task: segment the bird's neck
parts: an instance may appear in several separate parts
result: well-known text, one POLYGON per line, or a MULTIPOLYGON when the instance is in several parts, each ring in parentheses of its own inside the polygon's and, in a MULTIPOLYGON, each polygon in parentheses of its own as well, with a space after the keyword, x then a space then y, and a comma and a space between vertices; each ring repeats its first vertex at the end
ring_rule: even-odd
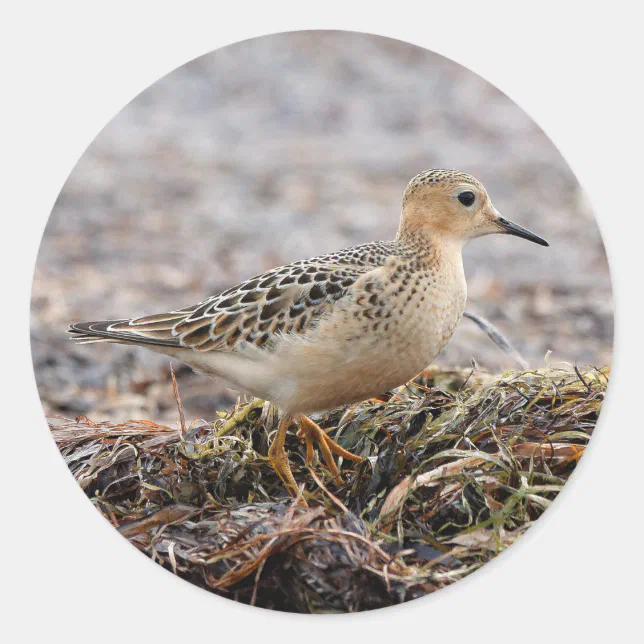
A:
POLYGON ((441 234, 433 234, 429 231, 423 229, 409 230, 401 226, 395 239, 395 243, 402 253, 418 259, 424 264, 432 264, 439 263, 456 267, 462 267, 462 249, 464 244, 461 240, 453 239, 441 234))
POLYGON ((398 243, 411 246, 421 253, 427 248, 436 248, 445 259, 451 258, 460 260, 462 250, 466 241, 450 223, 450 218, 447 214, 431 209, 422 203, 413 202, 411 203, 403 203, 398 232, 396 239, 398 243))

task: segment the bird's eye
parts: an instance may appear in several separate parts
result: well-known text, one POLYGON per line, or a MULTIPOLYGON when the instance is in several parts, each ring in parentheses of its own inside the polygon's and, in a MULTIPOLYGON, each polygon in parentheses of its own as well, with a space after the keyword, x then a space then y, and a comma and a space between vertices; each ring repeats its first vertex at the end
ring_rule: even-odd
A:
POLYGON ((465 191, 458 194, 457 198, 461 204, 467 207, 471 206, 475 201, 475 194, 470 191, 465 191))

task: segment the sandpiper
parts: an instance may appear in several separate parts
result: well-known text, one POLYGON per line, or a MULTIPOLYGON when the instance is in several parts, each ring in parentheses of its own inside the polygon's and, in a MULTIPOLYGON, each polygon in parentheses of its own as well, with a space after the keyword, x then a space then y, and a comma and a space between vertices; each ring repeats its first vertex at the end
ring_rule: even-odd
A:
POLYGON ((428 366, 448 342, 464 312, 467 290, 462 261, 462 247, 473 238, 496 233, 511 234, 548 247, 547 241, 499 215, 482 184, 469 174, 452 170, 430 169, 414 177, 405 189, 398 233, 394 241, 376 241, 275 268, 190 307, 139 318, 76 323, 68 331, 81 343, 110 342, 140 345, 182 361, 196 371, 218 379, 230 387, 275 403, 283 414, 269 452, 270 462, 293 497, 299 493, 284 446, 287 429, 294 420, 299 425, 298 435, 306 440, 306 465, 312 461, 316 442, 334 479, 340 474, 332 453, 354 461, 363 460, 342 448, 305 414, 361 401, 402 385, 428 366))

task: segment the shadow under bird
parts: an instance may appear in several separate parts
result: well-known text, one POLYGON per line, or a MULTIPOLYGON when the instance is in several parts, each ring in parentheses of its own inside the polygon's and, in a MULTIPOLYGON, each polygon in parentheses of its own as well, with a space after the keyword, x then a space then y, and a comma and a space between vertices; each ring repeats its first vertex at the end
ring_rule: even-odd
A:
POLYGON ((299 426, 298 436, 306 441, 306 462, 311 464, 316 443, 334 479, 340 475, 332 454, 354 461, 363 460, 335 443, 307 414, 365 400, 406 383, 430 364, 450 339, 464 312, 467 289, 462 260, 462 248, 471 239, 497 233, 513 235, 548 247, 547 241, 499 215, 482 184, 469 174, 452 170, 431 169, 414 177, 405 189, 398 233, 394 240, 372 242, 275 268, 192 306, 164 313, 129 319, 76 323, 67 330, 81 343, 108 342, 140 345, 174 358, 234 389, 274 402, 283 414, 269 452, 270 462, 293 497, 299 493, 284 446, 286 432, 293 421, 299 426))

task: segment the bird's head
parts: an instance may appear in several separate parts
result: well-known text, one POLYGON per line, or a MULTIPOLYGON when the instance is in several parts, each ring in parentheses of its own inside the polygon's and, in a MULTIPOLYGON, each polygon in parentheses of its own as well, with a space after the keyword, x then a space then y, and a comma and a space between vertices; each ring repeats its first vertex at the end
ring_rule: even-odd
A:
POLYGON ((514 235, 544 246, 549 245, 546 241, 521 226, 502 217, 493 205, 483 185, 471 175, 453 170, 432 169, 424 172, 413 178, 408 185, 403 197, 402 217, 399 235, 404 236, 408 234, 426 236, 432 239, 439 239, 461 246, 473 238, 496 233, 514 235))

